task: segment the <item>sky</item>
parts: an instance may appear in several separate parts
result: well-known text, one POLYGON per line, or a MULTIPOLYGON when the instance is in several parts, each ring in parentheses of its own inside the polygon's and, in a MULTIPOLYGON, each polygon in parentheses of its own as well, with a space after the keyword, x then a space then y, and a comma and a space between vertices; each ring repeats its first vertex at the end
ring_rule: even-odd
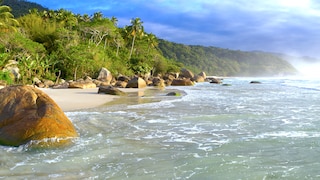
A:
POLYGON ((130 25, 130 19, 138 17, 143 21, 144 30, 148 33, 153 33, 159 38, 178 43, 193 45, 213 46, 235 50, 254 51, 254 50, 270 52, 283 53, 300 56, 308 56, 320 58, 320 1, 316 0, 27 0, 38 3, 50 9, 56 10, 61 8, 69 10, 76 14, 86 14, 91 15, 95 12, 100 12, 106 17, 117 17, 119 26, 130 25))

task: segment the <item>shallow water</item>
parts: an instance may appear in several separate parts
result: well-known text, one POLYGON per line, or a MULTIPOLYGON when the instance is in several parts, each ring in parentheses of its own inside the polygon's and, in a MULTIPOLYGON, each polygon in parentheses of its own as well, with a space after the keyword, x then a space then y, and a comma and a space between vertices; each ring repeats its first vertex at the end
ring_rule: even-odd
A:
POLYGON ((319 156, 320 146, 320 122, 318 116, 320 112, 320 81, 316 79, 270 79, 234 78, 223 80, 233 86, 224 86, 207 83, 199 83, 192 87, 168 87, 165 92, 148 92, 142 96, 130 96, 115 103, 108 104, 103 107, 73 112, 66 112, 67 116, 71 119, 80 135, 74 142, 72 146, 59 149, 31 149, 27 146, 15 147, 8 147, 0 146, 0 178, 25 179, 130 179, 301 179, 320 179, 320 160, 319 156), (183 90, 186 94, 181 97, 169 97, 164 95, 169 91, 177 91, 173 89, 183 90), (260 80, 262 84, 250 84, 250 80, 260 80))

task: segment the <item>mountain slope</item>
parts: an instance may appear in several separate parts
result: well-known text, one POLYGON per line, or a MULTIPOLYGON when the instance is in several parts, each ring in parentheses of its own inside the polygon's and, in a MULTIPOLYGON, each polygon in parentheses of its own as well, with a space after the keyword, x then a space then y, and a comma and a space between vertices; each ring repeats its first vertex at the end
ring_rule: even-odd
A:
POLYGON ((12 9, 12 13, 16 18, 26 14, 28 14, 30 9, 38 9, 39 11, 48 10, 48 9, 36 3, 30 2, 23 0, 4 0, 2 4, 2 5, 6 5, 11 7, 12 9))
POLYGON ((159 44, 159 48, 162 52, 165 57, 182 63, 191 68, 195 71, 204 71, 211 75, 232 76, 268 76, 289 75, 294 74, 298 71, 288 62, 280 57, 275 55, 271 53, 261 52, 249 52, 232 50, 214 47, 209 47, 178 44, 177 43, 169 42, 164 40, 160 40, 159 44))

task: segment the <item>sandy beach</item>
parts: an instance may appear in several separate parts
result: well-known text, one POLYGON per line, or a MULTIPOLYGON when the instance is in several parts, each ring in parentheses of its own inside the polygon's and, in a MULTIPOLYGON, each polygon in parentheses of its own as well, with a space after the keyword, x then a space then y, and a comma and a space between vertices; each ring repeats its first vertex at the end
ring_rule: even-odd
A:
MULTIPOLYGON (((58 89, 44 88, 40 88, 41 90, 47 94, 57 103, 59 107, 61 107, 63 111, 72 111, 77 110, 97 107, 107 103, 110 102, 116 98, 119 98, 119 96, 103 94, 104 93, 98 94, 97 91, 98 93, 98 88, 79 89, 58 89)), ((118 88, 122 91, 128 93, 132 92, 136 92, 138 96, 142 96, 143 95, 145 90, 150 87, 138 89, 132 88, 118 88)))

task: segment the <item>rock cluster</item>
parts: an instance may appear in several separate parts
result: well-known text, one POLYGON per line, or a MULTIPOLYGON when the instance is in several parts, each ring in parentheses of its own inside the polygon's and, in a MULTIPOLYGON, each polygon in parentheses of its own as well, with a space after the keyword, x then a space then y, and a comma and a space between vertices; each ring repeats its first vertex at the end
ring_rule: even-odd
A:
POLYGON ((58 88, 82 88, 80 89, 90 88, 103 87, 102 89, 106 87, 111 86, 118 88, 143 88, 149 86, 153 86, 161 88, 165 88, 167 86, 191 86, 198 82, 203 82, 208 81, 207 77, 205 72, 202 72, 196 75, 191 71, 187 69, 181 69, 181 72, 177 73, 166 74, 162 76, 161 75, 153 77, 143 77, 135 76, 131 77, 120 75, 117 77, 112 76, 111 72, 107 68, 102 68, 97 79, 93 79, 90 77, 86 77, 82 79, 79 79, 75 81, 72 80, 68 81, 61 80, 60 83, 55 83, 49 80, 42 81, 37 78, 34 78, 34 84, 38 87, 44 88, 49 87, 57 89, 58 88))

